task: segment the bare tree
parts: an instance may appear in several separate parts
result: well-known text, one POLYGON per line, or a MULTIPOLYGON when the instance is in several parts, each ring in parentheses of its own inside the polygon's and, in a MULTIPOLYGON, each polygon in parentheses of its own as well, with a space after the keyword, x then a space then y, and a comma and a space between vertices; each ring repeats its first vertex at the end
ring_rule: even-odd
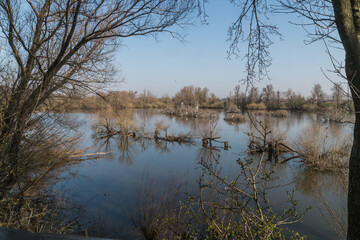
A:
POLYGON ((240 105, 240 85, 236 85, 234 88, 234 95, 235 105, 238 106, 240 105))
POLYGON ((177 105, 183 104, 187 106, 192 106, 194 105, 196 100, 195 93, 195 87, 191 85, 192 86, 186 86, 181 89, 175 94, 174 101, 177 105))
POLYGON ((208 97, 209 89, 205 87, 206 88, 201 89, 200 87, 196 87, 195 90, 195 96, 199 104, 202 105, 208 101, 208 97))
POLYGON ((315 84, 311 92, 312 96, 312 97, 317 105, 319 105, 324 99, 324 93, 322 89, 320 84, 315 84))
POLYGON ((278 110, 281 106, 281 93, 278 89, 275 94, 275 106, 278 110))
POLYGON ((275 93, 271 84, 268 84, 262 91, 263 99, 266 105, 267 109, 273 109, 275 104, 275 93))
MULTIPOLYGON (((0 75, 2 88, 7 89, 1 100, 0 148, 1 148, 0 162, 2 170, 0 174, 1 183, 0 192, 0 200, 7 196, 11 189, 17 183, 16 173, 23 166, 19 163, 24 160, 20 158, 21 153, 27 150, 24 146, 34 140, 29 137, 34 137, 39 129, 34 127, 35 120, 33 113, 54 93, 64 93, 75 92, 81 89, 93 91, 100 87, 111 78, 113 71, 111 66, 112 54, 123 38, 135 36, 151 35, 155 36, 160 32, 168 32, 175 37, 182 37, 177 32, 176 26, 185 26, 195 6, 194 1, 190 0, 145 0, 141 1, 123 0, 0 0, 0 25, 2 44, 1 55, 3 59, 9 59, 0 75)), ((25 158, 30 155, 22 154, 25 158)))
POLYGON ((230 53, 238 51, 237 44, 239 41, 244 40, 248 42, 247 53, 246 51, 248 76, 245 80, 252 81, 254 77, 254 70, 257 66, 257 70, 258 75, 268 75, 266 70, 270 64, 269 47, 272 43, 271 39, 271 35, 279 35, 278 30, 267 15, 270 12, 283 13, 292 13, 302 17, 300 25, 306 30, 308 38, 307 42, 309 43, 320 40, 324 42, 334 68, 334 72, 346 79, 350 88, 355 110, 354 140, 350 158, 349 171, 348 212, 348 239, 357 239, 360 234, 360 229, 358 225, 360 221, 360 190, 359 186, 360 172, 360 71, 360 41, 359 37, 360 31, 360 0, 284 0, 270 1, 264 0, 250 1, 230 0, 234 5, 240 8, 240 13, 239 17, 229 29, 230 39, 232 43, 230 47, 230 53), (342 66, 342 61, 333 57, 329 50, 329 46, 333 46, 345 50, 345 64, 342 66), (249 18, 249 27, 244 28, 243 24, 249 18))
POLYGON ((340 108, 340 105, 343 99, 344 93, 340 84, 338 83, 334 83, 332 88, 331 91, 332 89, 332 94, 333 100, 334 100, 336 104, 336 108, 340 108))
POLYGON ((252 87, 249 92, 248 99, 249 103, 255 103, 259 102, 261 97, 260 98, 260 94, 259 91, 257 87, 252 87))
POLYGON ((293 110, 302 110, 305 103, 305 99, 304 98, 301 94, 293 92, 291 89, 288 89, 284 94, 286 99, 286 103, 289 108, 293 110))

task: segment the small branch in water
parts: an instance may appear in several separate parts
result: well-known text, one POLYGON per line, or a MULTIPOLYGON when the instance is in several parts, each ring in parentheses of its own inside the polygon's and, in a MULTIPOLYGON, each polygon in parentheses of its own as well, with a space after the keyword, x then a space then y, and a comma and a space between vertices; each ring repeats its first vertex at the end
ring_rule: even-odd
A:
POLYGON ((85 157, 93 156, 106 155, 112 153, 112 151, 108 151, 110 152, 98 152, 96 153, 82 154, 69 156, 72 158, 76 158, 83 157, 87 156, 85 157))

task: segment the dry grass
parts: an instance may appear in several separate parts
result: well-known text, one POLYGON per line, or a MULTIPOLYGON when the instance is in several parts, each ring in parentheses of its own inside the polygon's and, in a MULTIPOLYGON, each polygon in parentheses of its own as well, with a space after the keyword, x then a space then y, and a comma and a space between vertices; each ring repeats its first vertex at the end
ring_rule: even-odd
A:
POLYGON ((349 157, 352 144, 352 141, 350 136, 342 132, 333 132, 329 131, 326 127, 317 124, 306 127, 298 137, 295 143, 296 148, 302 159, 307 166, 312 169, 318 171, 322 172, 327 171, 337 171, 345 169, 348 165, 349 157))
POLYGON ((251 103, 246 106, 247 109, 250 110, 266 110, 267 108, 265 104, 261 102, 262 103, 251 103))

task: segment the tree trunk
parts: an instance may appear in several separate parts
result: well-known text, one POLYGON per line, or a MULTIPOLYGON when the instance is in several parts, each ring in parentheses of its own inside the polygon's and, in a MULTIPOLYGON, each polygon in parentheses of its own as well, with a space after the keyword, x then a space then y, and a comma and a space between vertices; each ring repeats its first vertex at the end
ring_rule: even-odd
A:
POLYGON ((350 240, 360 239, 360 168, 360 100, 359 96, 360 84, 360 40, 359 36, 360 32, 360 22, 359 1, 349 0, 332 0, 334 13, 338 32, 345 51, 345 67, 346 75, 350 88, 351 88, 355 111, 355 120, 353 145, 350 158, 349 167, 348 203, 348 228, 347 239, 350 240))
POLYGON ((349 174, 348 197, 348 235, 347 239, 352 240, 360 238, 360 176, 360 100, 358 97, 354 97, 355 113, 356 118, 355 120, 353 145, 350 158, 349 169, 349 174))

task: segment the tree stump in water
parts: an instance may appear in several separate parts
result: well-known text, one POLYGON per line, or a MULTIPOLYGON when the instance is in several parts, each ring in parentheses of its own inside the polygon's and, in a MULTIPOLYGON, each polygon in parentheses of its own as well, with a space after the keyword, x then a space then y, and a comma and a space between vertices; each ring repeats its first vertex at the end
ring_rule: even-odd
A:
POLYGON ((205 147, 207 147, 208 143, 208 139, 204 138, 203 140, 202 138, 202 145, 205 147))
POLYGON ((228 150, 228 141, 225 141, 224 144, 224 150, 228 150))

